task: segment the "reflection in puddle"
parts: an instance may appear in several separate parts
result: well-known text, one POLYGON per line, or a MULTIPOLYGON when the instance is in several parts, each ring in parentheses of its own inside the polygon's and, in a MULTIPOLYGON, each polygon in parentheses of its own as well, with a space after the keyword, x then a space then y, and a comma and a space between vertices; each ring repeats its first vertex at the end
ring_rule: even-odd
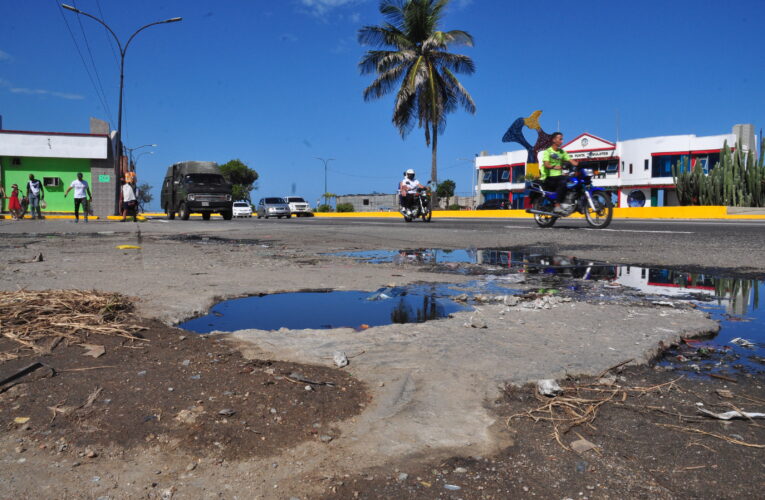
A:
POLYGON ((416 323, 446 317, 452 313, 470 308, 447 299, 459 293, 442 285, 418 285, 405 287, 387 287, 374 292, 346 291, 283 293, 229 300, 216 304, 207 315, 184 322, 179 327, 200 333, 249 329, 275 330, 283 327, 290 329, 325 329, 343 327, 361 328, 396 323, 416 323))
MULTIPOLYGON (((441 249, 411 249, 395 251, 372 251, 348 252, 336 254, 372 263, 450 265, 459 267, 463 265, 484 266, 483 273, 490 275, 500 269, 505 272, 559 278, 608 282, 607 287, 628 287, 639 291, 650 300, 660 301, 664 297, 692 301, 708 312, 722 326, 720 331, 711 341, 691 342, 668 352, 663 365, 672 365, 679 369, 719 371, 731 367, 761 373, 765 370, 765 311, 759 307, 759 295, 765 291, 765 282, 755 280, 728 278, 712 274, 682 272, 668 269, 611 264, 569 256, 555 255, 547 247, 532 247, 519 250, 498 248, 449 250, 441 249), (747 342, 730 343, 737 337, 747 342)), ((560 286, 578 293, 580 288, 579 284, 563 282, 560 286)))

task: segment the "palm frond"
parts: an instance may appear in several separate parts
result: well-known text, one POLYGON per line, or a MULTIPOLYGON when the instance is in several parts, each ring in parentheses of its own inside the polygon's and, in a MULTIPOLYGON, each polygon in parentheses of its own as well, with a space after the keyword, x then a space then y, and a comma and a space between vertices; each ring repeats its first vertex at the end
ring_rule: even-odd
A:
POLYGON ((465 110, 472 114, 475 114, 477 108, 473 99, 469 92, 465 89, 453 73, 446 68, 442 68, 443 76, 446 83, 454 93, 462 106, 465 110))
POLYGON ((383 26, 365 26, 359 29, 357 36, 358 42, 362 45, 381 47, 409 48, 413 46, 404 33, 394 26, 387 24, 383 26))
POLYGON ((456 73, 465 74, 473 74, 475 71, 475 65, 472 59, 468 56, 441 51, 435 51, 429 55, 437 65, 450 69, 456 73))
POLYGON ((397 84, 407 69, 407 65, 399 65, 381 74, 364 90, 363 95, 365 101, 375 99, 383 96, 389 93, 397 84))
POLYGON ((469 33, 462 30, 452 30, 445 33, 446 38, 449 45, 464 45, 470 47, 474 47, 474 41, 473 37, 469 33))

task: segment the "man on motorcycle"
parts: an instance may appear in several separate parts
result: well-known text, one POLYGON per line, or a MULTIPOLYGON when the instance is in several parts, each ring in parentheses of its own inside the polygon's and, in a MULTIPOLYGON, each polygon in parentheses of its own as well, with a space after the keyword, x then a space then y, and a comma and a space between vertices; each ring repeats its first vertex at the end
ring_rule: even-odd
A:
POLYGON ((567 178, 563 174, 563 170, 565 163, 570 163, 575 166, 579 164, 578 160, 573 160, 561 147, 563 140, 563 134, 559 132, 552 133, 552 146, 545 150, 542 157, 543 164, 540 170, 540 179, 545 190, 556 192, 556 198, 553 211, 557 213, 565 213, 569 206, 561 206, 561 202, 565 199, 567 178))
POLYGON ((401 207, 409 213, 412 207, 414 198, 409 192, 418 189, 424 189, 426 188, 415 179, 415 171, 412 169, 408 169, 404 174, 404 179, 399 184, 399 199, 401 207))

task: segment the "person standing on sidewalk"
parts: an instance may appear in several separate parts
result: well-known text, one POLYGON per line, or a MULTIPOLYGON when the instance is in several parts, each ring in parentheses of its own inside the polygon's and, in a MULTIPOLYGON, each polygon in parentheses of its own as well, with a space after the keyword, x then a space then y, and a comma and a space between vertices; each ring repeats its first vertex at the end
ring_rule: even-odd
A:
POLYGON ((19 220, 21 212, 21 205, 19 199, 19 190, 17 185, 13 184, 11 187, 11 194, 9 198, 8 210, 11 214, 13 220, 19 220))
POLYGON ((88 222, 89 208, 90 210, 89 204, 92 199, 92 197, 87 180, 83 180, 83 173, 77 173, 77 179, 73 181, 64 193, 64 198, 74 188, 74 205, 75 223, 79 223, 79 209, 82 205, 85 224, 88 222))
POLYGON ((31 209, 31 215, 33 219, 35 218, 42 219, 41 209, 40 205, 44 198, 44 191, 42 183, 35 178, 34 174, 29 174, 29 181, 27 184, 26 193, 31 209))
POLYGON ((123 182, 121 190, 122 210, 123 217, 121 221, 124 222, 129 214, 133 216, 133 222, 137 222, 137 198, 133 186, 123 179, 123 182))

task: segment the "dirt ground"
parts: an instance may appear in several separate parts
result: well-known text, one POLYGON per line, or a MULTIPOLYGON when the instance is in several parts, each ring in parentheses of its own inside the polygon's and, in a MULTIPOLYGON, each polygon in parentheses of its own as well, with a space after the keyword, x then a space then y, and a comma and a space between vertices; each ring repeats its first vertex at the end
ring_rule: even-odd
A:
POLYGON ((452 498, 456 499, 555 498, 589 499, 655 498, 760 498, 765 484, 765 427, 756 421, 739 420, 725 421, 714 420, 696 413, 699 407, 722 413, 737 408, 756 413, 765 411, 765 391, 761 379, 743 376, 735 383, 705 378, 693 378, 647 367, 630 367, 600 384, 593 378, 562 381, 563 397, 577 396, 589 400, 602 399, 615 393, 615 399, 598 407, 591 422, 569 428, 563 421, 573 416, 568 411, 586 415, 587 404, 557 410, 554 415, 560 426, 560 443, 556 440, 547 409, 551 399, 537 394, 535 386, 508 387, 502 397, 488 403, 512 434, 513 444, 494 456, 456 456, 443 460, 416 459, 373 470, 335 482, 327 499, 452 498), (570 449, 571 443, 581 438, 596 446, 591 450, 577 452, 570 449), (573 391, 574 386, 588 387, 593 390, 573 391), (528 411, 545 408, 532 414, 538 421, 529 417, 528 411))
MULTIPOLYGON (((696 378, 643 365, 624 368, 611 383, 579 388, 583 398, 613 397, 588 413, 580 401, 571 410, 586 414, 588 422, 561 432, 558 444, 550 422, 515 416, 544 405, 530 387, 503 389, 508 381, 519 384, 542 377, 557 377, 563 387, 586 384, 589 379, 565 380, 566 373, 596 373, 630 356, 642 362, 654 355, 663 342, 715 332, 716 323, 694 308, 653 305, 650 299, 610 300, 624 291, 598 283, 587 289, 586 299, 549 301, 530 308, 497 300, 442 320, 413 325, 385 325, 360 332, 350 329, 241 332, 235 335, 202 336, 166 325, 204 313, 211 304, 226 298, 308 289, 373 290, 419 282, 460 284, 480 278, 480 268, 464 275, 435 267, 361 264, 326 252, 380 248, 381 238, 359 238, 352 230, 251 224, 210 226, 153 223, 84 228, 62 233, 46 221, 43 232, 10 234, 0 242, 0 267, 6 277, 0 290, 43 290, 68 288, 122 293, 136 299, 132 321, 146 327, 138 340, 92 335, 87 342, 104 347, 104 354, 93 359, 82 346, 60 342, 47 356, 0 357, 0 380, 37 360, 45 364, 12 384, 0 384, 0 498, 80 499, 186 498, 273 499, 366 498, 616 498, 759 497, 765 481, 762 455, 765 442, 761 421, 716 422, 698 414, 698 403, 715 410, 765 411, 762 378, 736 376, 737 382, 696 378), (331 352, 342 349, 360 355, 342 370, 333 366, 331 352), (598 447, 578 454, 563 448, 581 436, 598 447), (127 243, 139 249, 118 249, 127 243)), ((26 354, 8 339, 0 339, 0 353, 26 354)), ((411 244, 411 235, 390 236, 383 246, 411 244)), ((512 283, 520 289, 550 288, 532 280, 512 283)), ((575 393, 568 389, 560 404, 575 393)))

